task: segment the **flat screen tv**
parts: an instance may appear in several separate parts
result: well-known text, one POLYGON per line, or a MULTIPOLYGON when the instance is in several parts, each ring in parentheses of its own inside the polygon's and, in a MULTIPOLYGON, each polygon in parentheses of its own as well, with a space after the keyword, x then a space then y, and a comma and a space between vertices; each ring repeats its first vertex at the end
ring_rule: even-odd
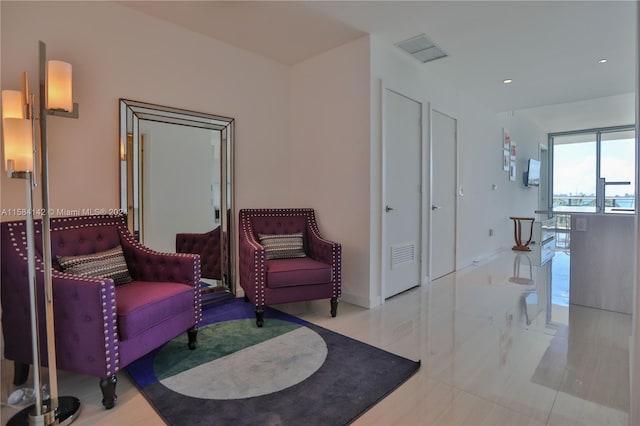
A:
POLYGON ((536 187, 540 186, 540 160, 530 159, 529 158, 527 170, 525 174, 525 186, 530 187, 536 186, 536 187))

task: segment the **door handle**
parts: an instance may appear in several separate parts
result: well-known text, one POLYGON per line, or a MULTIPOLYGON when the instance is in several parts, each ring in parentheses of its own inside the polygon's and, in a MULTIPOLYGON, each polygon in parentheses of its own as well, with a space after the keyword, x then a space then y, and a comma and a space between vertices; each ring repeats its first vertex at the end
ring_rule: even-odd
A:
POLYGON ((441 206, 432 205, 431 208, 432 211, 434 211, 441 208, 441 206))
POLYGON ((385 210, 385 212, 388 212, 394 210, 394 208, 389 206, 390 205, 386 205, 385 210))

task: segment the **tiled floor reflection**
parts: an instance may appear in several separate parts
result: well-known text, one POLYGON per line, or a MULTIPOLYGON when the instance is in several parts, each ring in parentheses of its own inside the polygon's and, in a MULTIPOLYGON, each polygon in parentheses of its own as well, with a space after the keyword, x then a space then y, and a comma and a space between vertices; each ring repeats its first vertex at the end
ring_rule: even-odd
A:
MULTIPOLYGON (((549 281, 552 276, 550 266, 542 267, 530 266, 527 257, 508 252, 484 264, 471 267, 390 299, 384 305, 369 310, 344 303, 340 304, 337 318, 330 318, 328 301, 280 305, 279 308, 325 327, 412 359, 423 361, 419 372, 354 423, 362 425, 627 425, 629 401, 628 388, 628 339, 631 333, 631 316, 572 305, 556 312, 552 308, 549 281)), ((117 409, 107 412, 100 407, 96 378, 66 374, 61 377, 61 393, 82 396, 83 411, 76 424, 163 424, 124 374, 119 375, 119 397, 117 409)), ((4 401, 11 386, 11 363, 4 361, 2 365, 2 397, 4 401)), ((2 418, 5 423, 10 409, 2 406, 2 418)))
MULTIPOLYGON (((418 374, 359 419, 355 424, 451 425, 628 425, 628 340, 631 333, 631 319, 629 315, 570 305, 553 294, 550 279, 567 280, 561 269, 552 274, 550 263, 541 268, 531 264, 526 254, 506 253, 482 265, 474 266, 434 281, 431 287, 416 289, 390 299, 381 307, 367 310, 343 304, 336 319, 327 318, 325 303, 286 305, 285 310, 330 328, 410 358, 422 360, 422 367, 418 374)), ((558 283, 558 287, 569 289, 566 283, 558 283)), ((558 263, 569 265, 564 256, 558 263)))

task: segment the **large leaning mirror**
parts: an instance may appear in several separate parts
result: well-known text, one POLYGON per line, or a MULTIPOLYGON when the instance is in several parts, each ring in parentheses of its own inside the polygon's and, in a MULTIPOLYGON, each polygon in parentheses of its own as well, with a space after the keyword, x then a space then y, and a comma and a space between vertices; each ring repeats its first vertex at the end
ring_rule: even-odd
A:
POLYGON ((202 266, 202 288, 203 304, 234 296, 234 252, 232 234, 233 224, 233 152, 234 122, 232 118, 124 99, 120 99, 120 155, 121 209, 127 213, 129 229, 145 246, 163 252, 200 253, 202 266))

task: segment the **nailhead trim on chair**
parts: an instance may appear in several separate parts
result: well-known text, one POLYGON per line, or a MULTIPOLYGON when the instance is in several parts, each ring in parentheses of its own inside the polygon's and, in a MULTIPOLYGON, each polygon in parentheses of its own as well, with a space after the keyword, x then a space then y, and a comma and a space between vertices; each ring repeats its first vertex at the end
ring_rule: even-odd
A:
MULTIPOLYGON (((148 254, 159 255, 169 254, 173 256, 188 257, 194 257, 190 254, 174 253, 163 253, 149 249, 138 242, 129 231, 126 222, 126 215, 97 215, 92 217, 96 222, 76 224, 80 220, 86 220, 86 217, 80 216, 76 217, 54 218, 51 219, 51 231, 75 229, 99 226, 117 226, 121 237, 141 251, 148 254)), ((194 284, 194 303, 197 307, 201 306, 200 277, 200 258, 194 264, 194 274, 196 278, 194 284)), ((112 375, 119 370, 118 338, 114 337, 115 355, 115 367, 112 372, 110 363, 107 365, 108 375, 112 375)), ((194 320, 196 325, 202 320, 202 313, 201 309, 195 309, 194 320)), ((115 315, 111 325, 115 336, 117 336, 117 318, 115 315)), ((108 340, 106 329, 108 327, 107 318, 105 314, 105 341, 108 346, 108 340)), ((106 296, 103 294, 102 300, 104 313, 105 311, 106 296)), ((111 292, 111 300, 115 300, 115 293, 111 292)), ((115 312, 115 304, 111 309, 115 312)), ((107 285, 103 281, 102 286, 107 285)), ((107 291, 103 289, 103 293, 107 291)))
MULTIPOLYGON (((115 216, 120 219, 117 223, 120 235, 123 238, 129 243, 144 253, 155 255, 164 255, 168 254, 172 256, 176 256, 188 258, 193 258, 194 254, 182 253, 164 253, 149 249, 149 248, 143 245, 137 240, 133 236, 128 229, 124 215, 115 216)), ((201 305, 201 293, 200 289, 201 273, 201 261, 199 255, 194 265, 194 274, 195 278, 194 287, 194 296, 195 306, 200 307, 201 305)), ((194 319, 196 326, 202 319, 202 309, 195 309, 194 319)))
MULTIPOLYGON (((314 236, 322 241, 332 244, 332 276, 334 277, 332 289, 332 296, 339 299, 341 295, 341 285, 337 284, 342 282, 341 259, 341 245, 340 245, 321 237, 315 217, 314 209, 308 208, 292 209, 269 209, 269 213, 265 213, 264 209, 243 209, 242 214, 246 219, 254 217, 279 217, 302 216, 307 217, 310 229, 314 236)), ((242 231, 245 235, 245 240, 254 247, 259 257, 254 258, 254 270, 257 270, 259 264, 263 266, 260 269, 260 275, 254 287, 255 295, 254 299, 256 307, 265 306, 265 300, 264 290, 266 277, 264 268, 265 262, 265 256, 264 249, 255 240, 250 220, 241 220, 243 228, 242 231), (262 289, 258 295, 258 288, 262 289)))
MULTIPOLYGON (((264 265, 265 259, 265 255, 264 248, 256 242, 253 236, 253 232, 249 221, 242 221, 243 227, 242 231, 245 235, 246 241, 256 249, 256 255, 254 258, 254 271, 257 271, 259 265, 264 265)), ((264 289, 266 276, 265 275, 264 266, 261 266, 259 273, 259 277, 256 277, 256 285, 254 285, 254 301, 256 307, 265 305, 265 300, 264 289), (258 293, 258 288, 262 289, 260 293, 258 293)))
MULTIPOLYGON (((98 278, 85 277, 68 274, 53 270, 51 275, 63 277, 71 277, 76 280, 100 284, 101 298, 103 317, 103 332, 105 343, 105 352, 107 356, 111 355, 110 346, 114 349, 115 365, 113 369, 111 364, 107 363, 106 367, 107 371, 106 375, 110 376, 114 374, 118 371, 119 347, 117 337, 110 345, 108 334, 108 316, 105 314, 108 312, 107 299, 105 294, 107 282, 98 278)), ((28 253, 26 237, 26 226, 24 222, 8 223, 8 228, 12 243, 20 257, 28 262, 28 253), (21 247, 17 242, 18 237, 22 243, 21 247), (20 237, 16 236, 19 232, 20 237)), ((35 256, 36 271, 44 273, 44 264, 42 258, 35 256)), ((117 327, 115 315, 111 325, 116 337, 117 335, 117 327)), ((111 310, 115 312, 114 296, 114 292, 112 292, 112 303, 111 310)), ((60 221, 52 218, 51 222, 53 226, 54 221, 60 221)), ((72 229, 70 228, 57 228, 54 230, 65 229, 72 229)), ((36 230, 36 234, 41 234, 40 230, 36 230)), ((110 362, 110 357, 108 357, 106 362, 110 362)))
POLYGON ((96 222, 77 224, 72 224, 81 220, 86 220, 87 216, 56 218, 52 218, 50 221, 52 231, 76 229, 87 227, 119 225, 124 221, 125 215, 119 215, 111 216, 109 215, 97 215, 92 217, 93 219, 100 220, 104 220, 101 222, 96 222))
MULTIPOLYGON (((83 277, 53 270, 53 276, 64 277, 71 277, 75 280, 96 283, 100 285, 104 332, 107 376, 114 375, 119 369, 119 346, 115 300, 115 290, 113 286, 110 295, 111 306, 107 306, 107 281, 99 278, 83 277), (109 327, 112 331, 114 336, 113 342, 109 342, 109 327), (108 312, 113 311, 111 324, 108 323, 109 319, 108 312)), ((50 231, 56 231, 85 228, 100 226, 117 226, 121 237, 147 254, 161 255, 166 254, 151 250, 139 243, 129 231, 126 225, 126 215, 98 215, 92 217, 93 221, 89 223, 76 223, 80 221, 86 221, 86 216, 55 218, 50 219, 50 231)), ((24 222, 9 223, 9 228, 12 244, 18 253, 24 260, 28 262, 26 235, 26 226, 24 222), (21 240, 19 245, 17 239, 21 240)), ((201 264, 199 257, 194 264, 194 275, 196 279, 194 283, 194 303, 197 307, 201 306, 200 279, 201 264)), ((44 273, 43 259, 36 255, 36 270, 44 273)), ((202 309, 195 309, 195 325, 202 320, 202 309)), ((192 258, 193 254, 169 253, 173 256, 187 257, 192 258)), ((36 229, 36 234, 41 234, 41 229, 36 229)))

